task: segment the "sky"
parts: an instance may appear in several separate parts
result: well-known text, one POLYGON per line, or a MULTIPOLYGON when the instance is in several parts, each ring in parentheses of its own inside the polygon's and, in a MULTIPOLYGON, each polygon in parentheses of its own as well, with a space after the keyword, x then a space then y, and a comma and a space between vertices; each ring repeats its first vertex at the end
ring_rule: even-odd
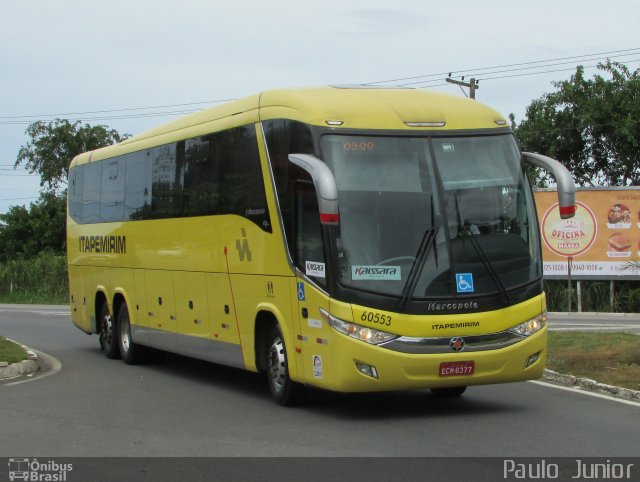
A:
POLYGON ((19 148, 28 141, 25 131, 29 123, 58 117, 106 126, 133 135, 191 111, 274 88, 342 84, 358 84, 403 79, 382 85, 429 81, 415 86, 464 95, 461 88, 445 82, 445 73, 481 79, 476 99, 522 121, 529 102, 553 90, 552 82, 570 78, 577 64, 585 65, 588 77, 597 72, 594 66, 608 57, 625 62, 632 69, 640 68, 640 37, 637 38, 640 0, 496 0, 447 2, 440 0, 306 0, 302 1, 210 0, 3 0, 0 26, 0 215, 14 205, 28 205, 37 199, 40 190, 38 174, 30 175, 23 167, 13 170, 19 148))

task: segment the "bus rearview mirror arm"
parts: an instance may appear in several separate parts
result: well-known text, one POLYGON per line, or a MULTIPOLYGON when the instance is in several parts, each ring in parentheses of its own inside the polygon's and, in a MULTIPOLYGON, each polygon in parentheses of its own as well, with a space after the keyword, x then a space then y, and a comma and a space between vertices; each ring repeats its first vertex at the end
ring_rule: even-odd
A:
POLYGON ((558 161, 549 157, 535 153, 523 152, 522 155, 525 162, 548 171, 554 178, 556 182, 559 205, 560 217, 564 219, 572 218, 575 214, 576 208, 575 194, 576 190, 574 181, 569 171, 558 161))
POLYGON ((333 174, 327 165, 319 159, 313 156, 305 154, 290 154, 288 157, 289 161, 298 166, 308 173, 312 179, 317 193, 321 224, 338 224, 339 220, 337 185, 333 174))

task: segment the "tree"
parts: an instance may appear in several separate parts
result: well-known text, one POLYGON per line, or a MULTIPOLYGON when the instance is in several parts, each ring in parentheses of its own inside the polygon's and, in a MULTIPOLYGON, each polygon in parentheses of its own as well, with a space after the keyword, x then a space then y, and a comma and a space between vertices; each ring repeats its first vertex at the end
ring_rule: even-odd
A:
POLYGON ((48 123, 40 121, 33 123, 27 128, 26 133, 29 137, 29 142, 20 148, 15 165, 16 169, 21 163, 30 173, 38 173, 41 178, 40 185, 44 188, 38 201, 32 203, 28 209, 23 206, 12 206, 6 214, 0 214, 0 262, 17 257, 30 258, 44 251, 64 255, 66 240, 66 188, 69 165, 72 159, 78 154, 123 141, 129 137, 105 126, 91 126, 78 121, 72 123, 64 119, 57 119, 48 123))
POLYGON ((44 251, 56 254, 64 254, 66 245, 66 200, 64 196, 59 196, 51 192, 42 192, 39 200, 31 204, 28 210, 23 206, 12 206, 6 214, 0 214, 0 263, 15 258, 31 258, 44 251))
POLYGON ((590 79, 584 78, 584 68, 579 66, 570 80, 553 83, 557 90, 533 101, 526 109, 526 119, 516 126, 512 116, 515 132, 523 150, 537 152, 558 159, 571 171, 577 184, 583 186, 610 185, 620 186, 639 185, 640 178, 640 69, 631 72, 625 65, 609 62, 598 66, 599 70, 608 74, 608 79, 599 74, 590 79))
POLYGON ((110 145, 125 140, 129 135, 121 135, 117 131, 102 125, 94 126, 87 124, 82 125, 80 121, 72 123, 65 119, 57 119, 50 122, 39 121, 32 124, 27 128, 26 133, 30 140, 20 148, 15 165, 16 169, 21 163, 31 173, 38 173, 41 178, 40 185, 48 191, 58 192, 66 186, 69 166, 72 159, 78 154, 110 145))

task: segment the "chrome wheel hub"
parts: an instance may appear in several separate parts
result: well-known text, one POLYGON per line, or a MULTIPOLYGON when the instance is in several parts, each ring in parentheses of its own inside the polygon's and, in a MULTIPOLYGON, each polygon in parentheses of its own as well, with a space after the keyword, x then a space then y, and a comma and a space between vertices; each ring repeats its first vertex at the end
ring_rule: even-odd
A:
POLYGON ((280 337, 275 337, 269 349, 268 358, 268 374, 271 386, 277 391, 281 391, 284 387, 286 374, 286 362, 284 346, 280 337))

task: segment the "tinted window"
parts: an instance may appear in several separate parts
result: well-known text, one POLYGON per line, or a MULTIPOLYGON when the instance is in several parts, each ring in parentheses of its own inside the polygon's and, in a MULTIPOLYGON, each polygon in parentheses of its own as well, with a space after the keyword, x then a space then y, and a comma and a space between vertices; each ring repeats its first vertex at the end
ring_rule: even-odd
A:
POLYGON ((176 144, 170 144, 154 148, 147 153, 151 156, 152 174, 152 217, 157 218, 164 218, 177 216, 181 211, 181 200, 178 187, 176 180, 177 169, 176 144))
POLYGON ((212 136, 214 158, 222 163, 222 185, 221 192, 223 213, 235 214, 249 218, 264 229, 270 232, 271 228, 268 212, 255 130, 255 126, 246 126, 217 134, 212 136))
POLYGON ((190 216, 217 214, 220 210, 220 193, 221 177, 220 170, 221 162, 213 157, 213 144, 211 140, 211 136, 186 140, 184 144, 184 161, 181 165, 181 175, 183 190, 183 215, 190 216))
POLYGON ((82 223, 96 223, 100 222, 101 183, 102 171, 102 166, 100 162, 94 162, 84 166, 85 175, 84 176, 84 187, 82 199, 82 223))
POLYGON ((71 170, 69 174, 68 203, 69 215, 77 222, 82 222, 82 201, 84 182, 84 169, 76 168, 71 170))
POLYGON ((151 157, 149 151, 141 151, 126 155, 125 194, 124 218, 133 220, 149 218, 150 216, 152 194, 151 171, 151 157))
POLYGON ((298 180, 310 180, 309 175, 299 167, 289 162, 288 155, 293 153, 310 154, 315 155, 311 131, 305 124, 288 120, 272 120, 263 122, 269 157, 276 187, 276 191, 290 252, 294 254, 293 239, 293 185, 298 180))
POLYGON ((116 158, 100 162, 102 165, 101 200, 100 209, 100 221, 107 222, 119 221, 123 219, 124 211, 124 192, 125 176, 123 171, 125 166, 124 159, 120 158, 116 158))
POLYGON ((69 172, 69 213, 77 222, 92 223, 219 214, 236 214, 249 219, 267 232, 271 232, 271 227, 257 142, 255 126, 251 125, 161 146, 75 167, 69 172))

